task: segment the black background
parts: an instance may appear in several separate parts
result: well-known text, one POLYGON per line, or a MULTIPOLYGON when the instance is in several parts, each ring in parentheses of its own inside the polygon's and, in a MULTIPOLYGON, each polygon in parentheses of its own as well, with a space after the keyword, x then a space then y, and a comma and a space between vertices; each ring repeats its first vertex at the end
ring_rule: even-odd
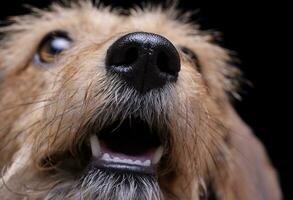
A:
MULTIPOLYGON (((289 163, 292 159, 292 154, 289 135, 293 132, 289 128, 290 124, 289 105, 290 88, 286 76, 290 76, 289 68, 291 67, 290 59, 290 48, 287 52, 286 48, 289 47, 287 33, 291 24, 285 21, 289 18, 286 14, 284 5, 280 2, 258 4, 245 1, 234 1, 234 3, 223 1, 200 0, 196 1, 179 1, 179 7, 184 10, 200 11, 192 18, 201 24, 203 29, 210 29, 217 30, 223 33, 223 41, 219 43, 227 48, 237 52, 237 57, 242 61, 238 65, 244 72, 245 77, 252 82, 253 87, 244 87, 244 91, 242 92, 243 100, 234 104, 242 117, 252 128, 265 145, 269 153, 273 163, 279 172, 280 178, 285 199, 290 199, 290 192, 289 163)), ((48 6, 49 0, 14 0, 13 3, 0 3, 0 20, 4 19, 8 16, 22 14, 28 12, 21 5, 28 4, 40 7, 48 6)), ((127 7, 142 2, 137 0, 129 1, 131 0, 108 0, 103 2, 110 5, 127 7)))

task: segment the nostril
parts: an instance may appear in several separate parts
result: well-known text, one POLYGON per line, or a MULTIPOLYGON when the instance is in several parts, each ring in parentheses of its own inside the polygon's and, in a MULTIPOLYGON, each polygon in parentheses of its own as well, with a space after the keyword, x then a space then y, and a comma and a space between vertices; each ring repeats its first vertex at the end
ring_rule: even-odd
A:
MULTIPOLYGON (((131 47, 127 49, 122 50, 125 52, 120 51, 120 59, 112 59, 109 64, 114 66, 125 67, 129 67, 137 61, 138 57, 138 49, 134 47, 131 47)), ((117 53, 119 53, 118 51, 117 53)))
POLYGON ((163 51, 162 51, 158 53, 157 58, 157 65, 158 69, 162 72, 170 75, 175 76, 177 75, 177 72, 171 69, 173 68, 170 65, 169 60, 170 60, 168 55, 163 51))
POLYGON ((135 47, 131 47, 117 48, 116 50, 115 46, 111 48, 110 49, 107 53, 106 64, 108 66, 115 67, 120 67, 127 68, 132 66, 137 60, 139 56, 138 53, 138 49, 135 47))
POLYGON ((127 49, 124 56, 125 58, 123 63, 121 63, 122 65, 129 66, 133 64, 137 61, 138 57, 138 49, 134 47, 130 47, 132 48, 127 49))

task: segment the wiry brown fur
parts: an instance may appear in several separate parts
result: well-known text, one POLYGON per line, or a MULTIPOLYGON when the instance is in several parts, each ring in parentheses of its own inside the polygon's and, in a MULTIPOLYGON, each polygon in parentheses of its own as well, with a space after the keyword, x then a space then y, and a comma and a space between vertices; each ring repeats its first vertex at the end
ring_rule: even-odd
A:
MULTIPOLYGON (((96 131, 119 118, 121 120, 130 115, 138 116, 151 124, 155 124, 163 130, 167 127, 171 130, 170 134, 160 136, 165 140, 166 152, 160 167, 158 176, 154 181, 137 180, 145 193, 141 199, 207 199, 207 184, 211 185, 218 199, 231 200, 279 200, 281 196, 275 173, 268 161, 262 146, 234 111, 227 97, 227 93, 237 93, 233 81, 239 73, 234 67, 228 64, 230 60, 229 52, 211 42, 212 37, 185 20, 177 20, 178 13, 173 9, 154 8, 141 10, 131 10, 129 16, 123 16, 107 8, 96 8, 89 3, 82 3, 64 7, 55 5, 48 11, 37 11, 33 14, 15 18, 13 24, 0 30, 7 36, 1 41, 0 58, 0 166, 2 173, 0 187, 1 199, 93 199, 106 199, 110 197, 98 193, 101 175, 97 173, 98 179, 89 181, 93 176, 82 174, 83 165, 80 159, 84 146, 88 141, 88 127, 93 127, 96 131), (107 49, 114 41, 125 34, 137 31, 157 33, 167 38, 178 48, 181 60, 181 69, 177 82, 142 96, 132 89, 127 87, 115 76, 110 76, 106 73, 104 61, 107 49), (63 54, 53 65, 44 69, 33 63, 33 56, 42 38, 48 33, 57 30, 66 30, 74 41, 74 46, 63 54), (200 73, 192 62, 180 51, 179 46, 185 46, 191 49, 197 54, 201 68, 200 73), (86 176, 82 187, 77 181, 86 176)), ((120 199, 139 199, 133 189, 120 189, 120 199)), ((108 183, 115 180, 108 176, 108 183)))

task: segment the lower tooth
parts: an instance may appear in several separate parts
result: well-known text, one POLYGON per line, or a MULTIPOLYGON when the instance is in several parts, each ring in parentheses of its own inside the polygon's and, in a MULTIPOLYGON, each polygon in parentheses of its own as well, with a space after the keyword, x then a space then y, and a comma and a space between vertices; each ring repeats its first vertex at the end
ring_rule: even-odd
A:
POLYGON ((152 164, 157 164, 160 160, 163 154, 164 149, 163 148, 161 145, 160 148, 159 146, 155 153, 152 159, 152 164))
POLYGON ((92 135, 90 136, 90 140, 92 155, 95 157, 99 157, 101 153, 101 149, 98 139, 96 135, 92 135))
POLYGON ((134 163, 138 165, 142 164, 141 161, 137 160, 134 162, 134 163))
POLYGON ((151 164, 150 160, 146 160, 143 164, 145 166, 150 166, 151 164))
POLYGON ((118 157, 114 157, 113 160, 113 161, 117 162, 121 161, 118 157))
POLYGON ((108 153, 104 153, 106 154, 103 154, 102 159, 108 161, 112 160, 111 159, 110 155, 108 153))
POLYGON ((126 159, 124 160, 128 163, 132 163, 134 162, 130 159, 126 159))

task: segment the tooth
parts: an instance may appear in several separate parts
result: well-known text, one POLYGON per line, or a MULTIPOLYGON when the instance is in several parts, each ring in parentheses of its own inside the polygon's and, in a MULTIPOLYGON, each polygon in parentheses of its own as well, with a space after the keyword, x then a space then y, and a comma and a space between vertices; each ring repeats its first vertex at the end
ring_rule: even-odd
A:
POLYGON ((113 161, 117 162, 121 162, 122 161, 119 157, 115 157, 114 156, 113 161))
POLYGON ((153 157, 152 160, 152 164, 157 164, 160 160, 163 154, 164 149, 163 148, 162 146, 161 146, 157 148, 156 152, 155 152, 153 157))
POLYGON ((111 161, 112 160, 109 154, 108 153, 104 153, 106 154, 103 154, 102 159, 107 161, 111 161))
POLYGON ((122 162, 128 164, 131 162, 129 159, 123 159, 122 162))
POLYGON ((143 164, 145 166, 150 166, 151 165, 151 161, 150 160, 146 160, 143 164))
POLYGON ((139 160, 137 160, 133 162, 135 163, 133 164, 141 165, 143 163, 139 160))
POLYGON ((90 136, 90 140, 92 155, 95 157, 99 157, 101 153, 101 149, 97 135, 92 135, 90 136))

